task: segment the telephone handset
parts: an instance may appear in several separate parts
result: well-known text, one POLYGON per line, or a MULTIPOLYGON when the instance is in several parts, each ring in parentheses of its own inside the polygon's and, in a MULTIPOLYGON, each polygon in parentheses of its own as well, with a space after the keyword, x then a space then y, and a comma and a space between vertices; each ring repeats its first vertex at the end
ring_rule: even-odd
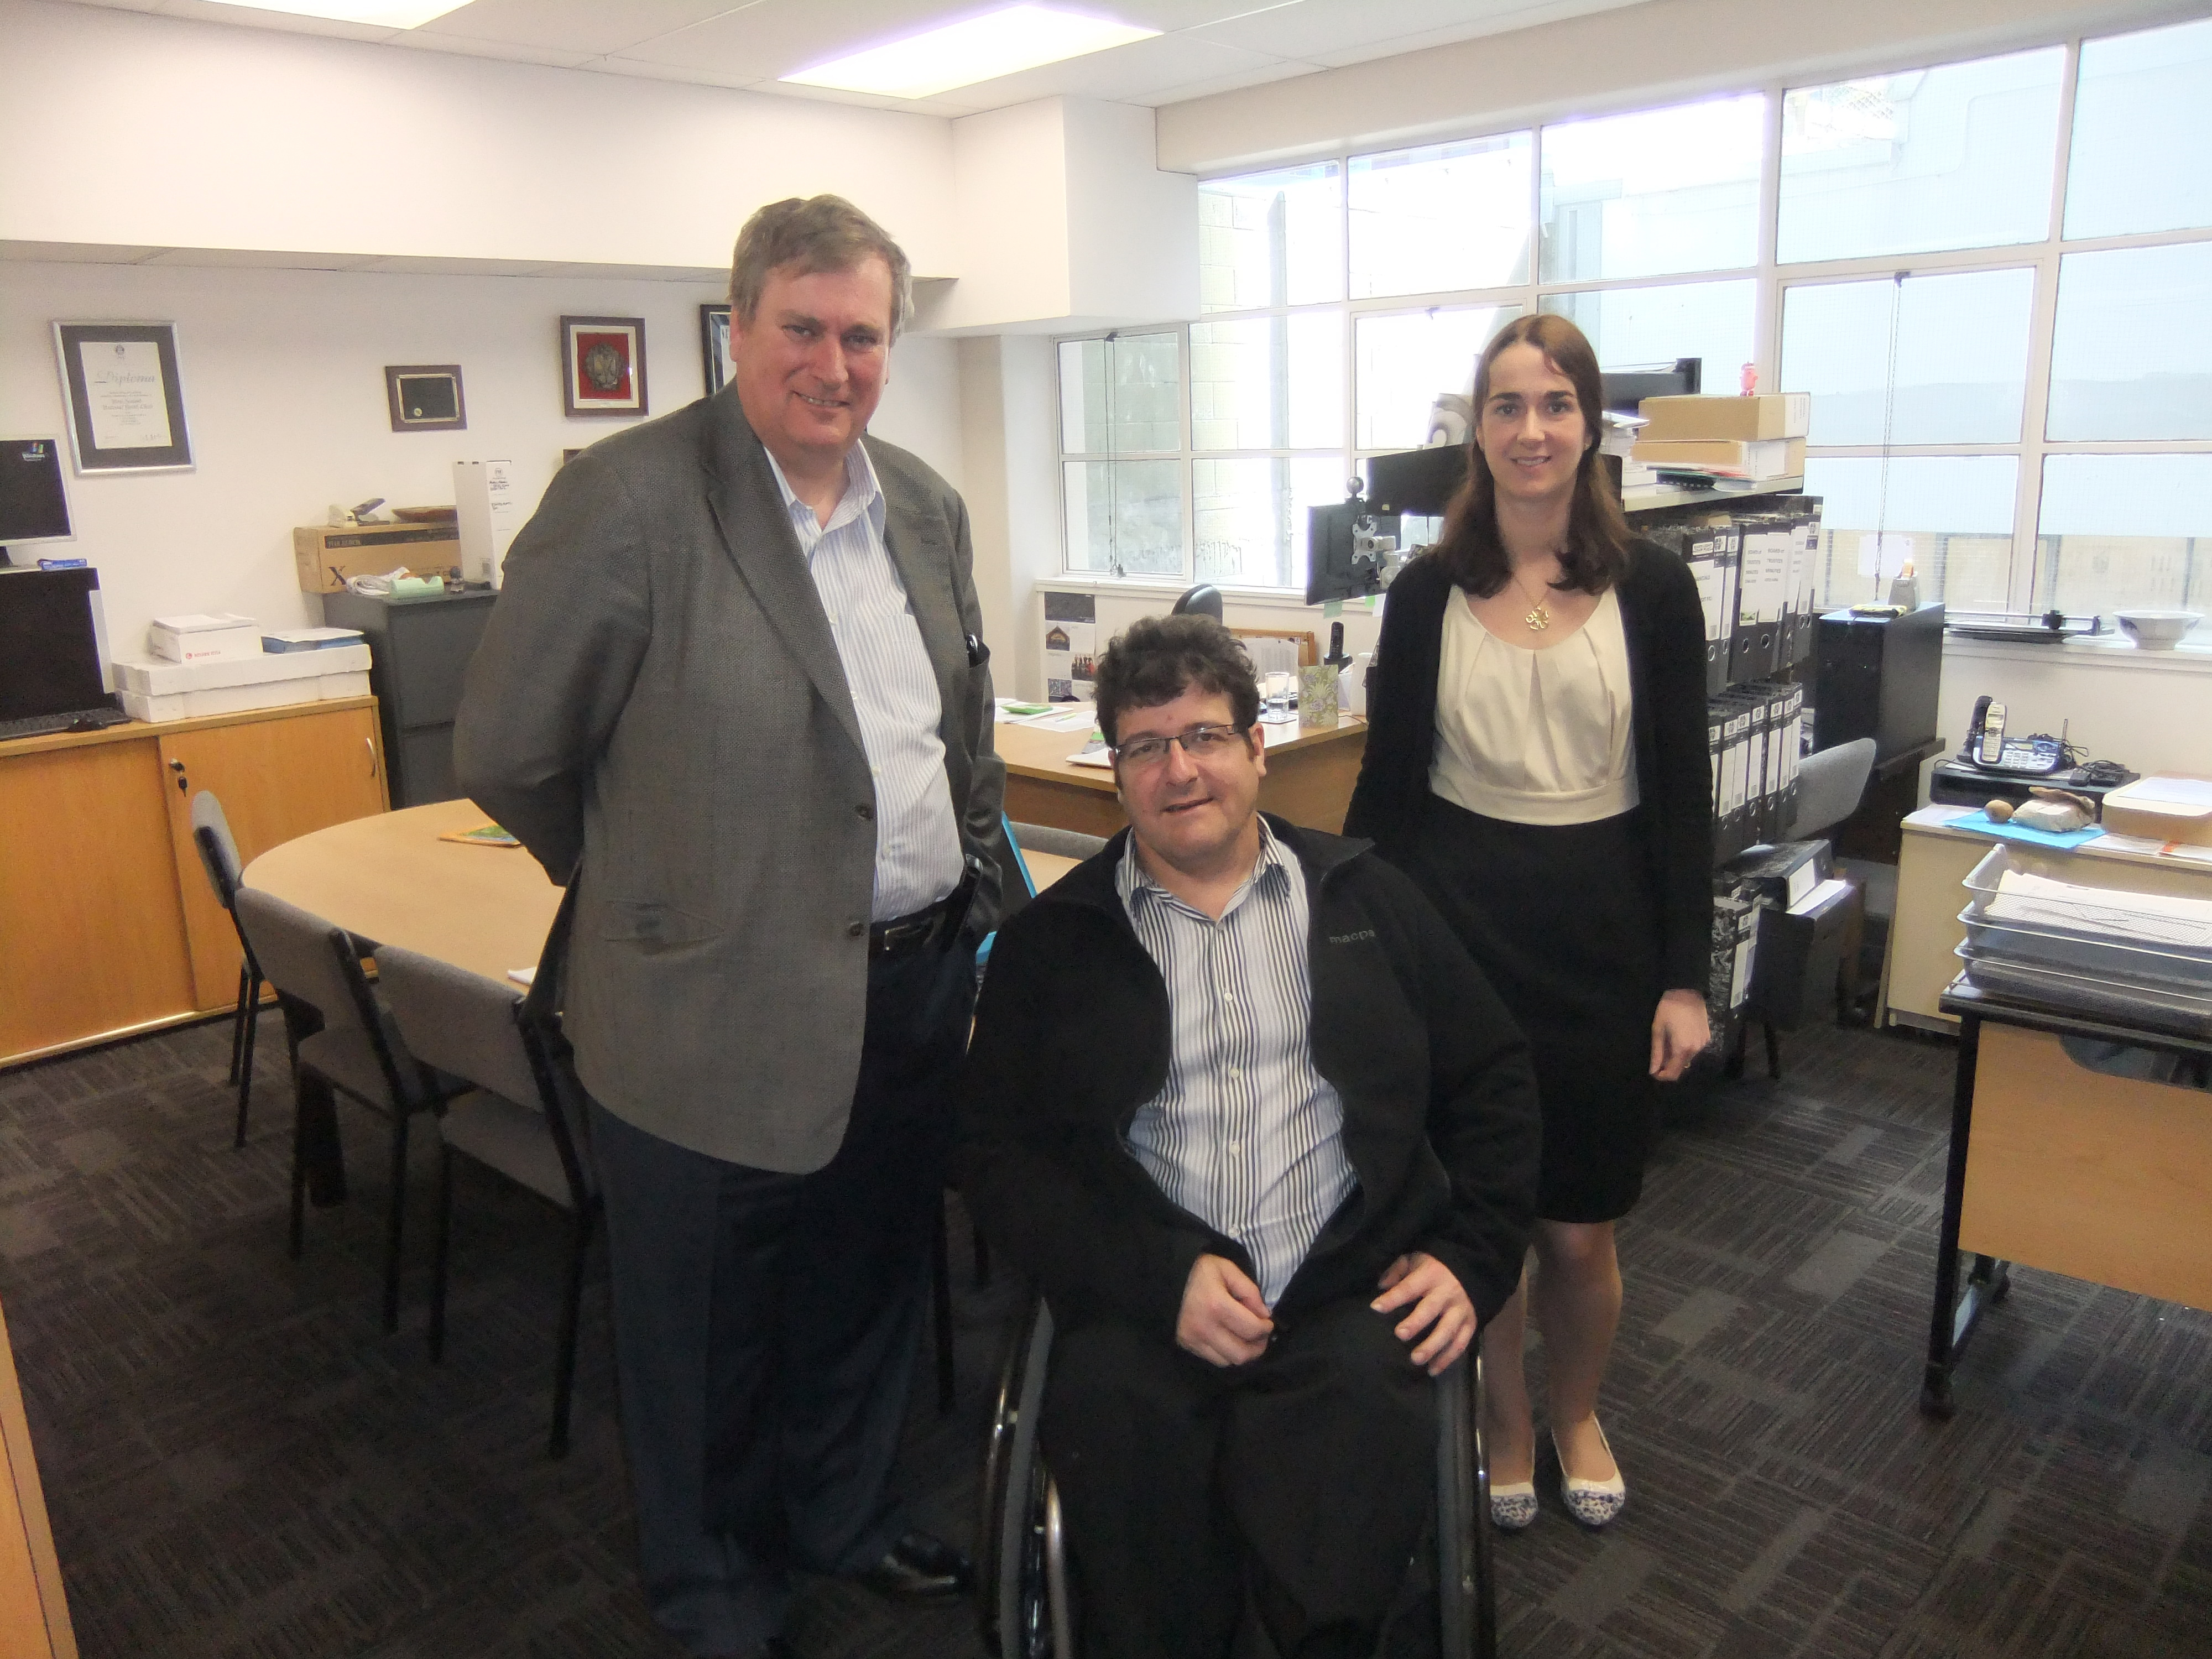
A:
POLYGON ((2003 738, 2007 710, 2002 702, 1984 695, 1977 699, 1961 759, 1984 771, 2020 776, 2049 776, 2063 766, 2063 747, 2061 742, 2044 735, 2008 742, 2003 738))

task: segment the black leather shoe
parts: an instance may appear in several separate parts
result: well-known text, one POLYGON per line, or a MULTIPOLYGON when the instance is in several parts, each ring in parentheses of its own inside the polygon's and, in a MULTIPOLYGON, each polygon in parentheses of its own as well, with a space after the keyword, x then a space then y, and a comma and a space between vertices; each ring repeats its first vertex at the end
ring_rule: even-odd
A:
POLYGON ((970 1594, 974 1585, 973 1565, 963 1551, 927 1533, 914 1530, 904 1534, 879 1561, 857 1576, 860 1583, 886 1596, 913 1601, 947 1599, 970 1594))

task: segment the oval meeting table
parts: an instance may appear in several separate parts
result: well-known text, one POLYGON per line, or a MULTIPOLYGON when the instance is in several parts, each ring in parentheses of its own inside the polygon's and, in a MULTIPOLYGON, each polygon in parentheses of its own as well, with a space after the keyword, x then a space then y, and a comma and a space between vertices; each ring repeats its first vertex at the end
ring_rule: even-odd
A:
MULTIPOLYGON (((562 896, 533 857, 519 847, 453 842, 441 837, 484 824, 489 815, 465 798, 372 815, 327 827, 267 850, 244 869, 243 884, 270 894, 343 928, 369 953, 379 944, 402 947, 497 981, 536 963, 562 896)), ((324 1088, 303 1091, 300 1132, 311 1198, 319 1206, 343 1201, 346 1188, 332 1103, 324 1088)), ((1024 855, 1038 885, 1049 885, 1076 860, 1030 851, 1024 855)))

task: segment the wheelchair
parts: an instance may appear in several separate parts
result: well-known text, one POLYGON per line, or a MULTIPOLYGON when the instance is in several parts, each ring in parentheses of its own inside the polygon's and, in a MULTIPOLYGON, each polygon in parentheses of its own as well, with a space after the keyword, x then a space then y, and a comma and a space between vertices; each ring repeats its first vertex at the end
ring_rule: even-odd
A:
MULTIPOLYGON (((976 1548, 978 1620, 985 1648, 1000 1659, 1077 1659, 1060 1498, 1039 1448, 1037 1431, 1054 1327, 1049 1308, 1039 1298, 1022 1321, 1001 1369, 988 1432, 976 1548)), ((1497 1644, 1488 1510, 1488 1475, 1480 1433, 1481 1372, 1479 1343, 1437 1380, 1437 1527, 1438 1604, 1443 1659, 1496 1659, 1497 1644)))

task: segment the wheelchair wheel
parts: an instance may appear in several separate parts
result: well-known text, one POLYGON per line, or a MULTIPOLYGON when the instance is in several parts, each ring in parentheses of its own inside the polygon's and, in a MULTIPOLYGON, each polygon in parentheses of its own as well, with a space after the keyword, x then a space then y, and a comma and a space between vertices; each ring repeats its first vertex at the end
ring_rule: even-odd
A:
POLYGON ((976 1550, 979 1631, 987 1650, 1002 1659, 1070 1659, 1058 1498, 1036 1445, 1036 1428, 1052 1334, 1050 1311, 1039 1301, 1017 1332, 1003 1366, 988 1434, 976 1550), (1055 1599, 1053 1585, 1064 1587, 1055 1599))

